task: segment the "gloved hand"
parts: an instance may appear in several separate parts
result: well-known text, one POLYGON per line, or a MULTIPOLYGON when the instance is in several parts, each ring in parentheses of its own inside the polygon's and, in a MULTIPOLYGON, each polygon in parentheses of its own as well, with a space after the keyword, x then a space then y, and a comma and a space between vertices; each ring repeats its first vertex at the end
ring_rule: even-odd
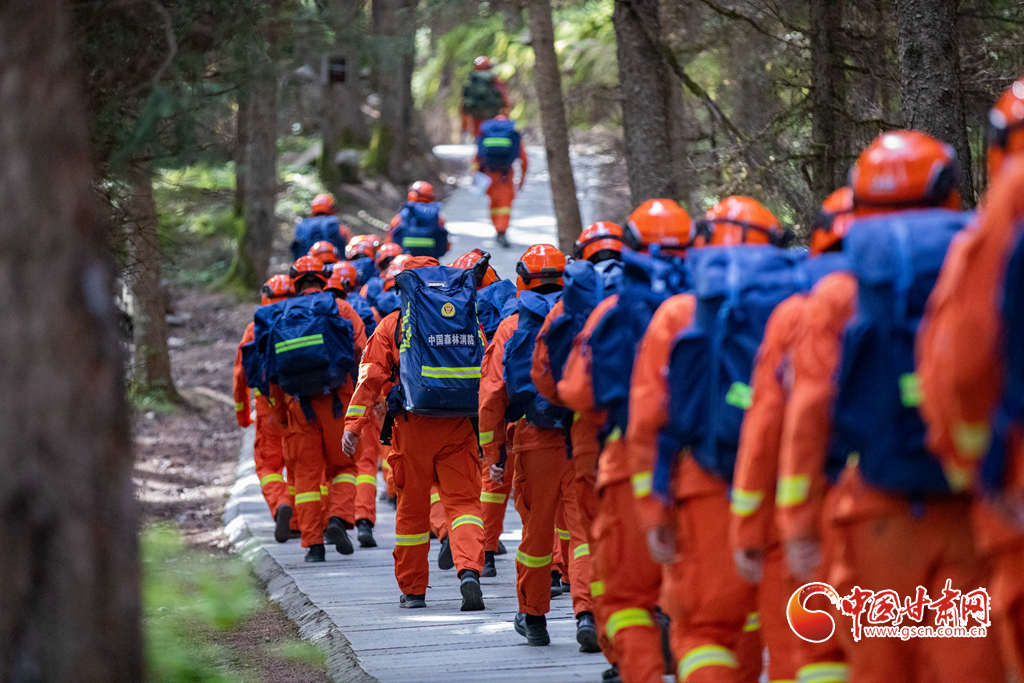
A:
POLYGON ((786 559, 791 573, 797 578, 804 581, 809 581, 813 579, 814 573, 821 561, 820 542, 814 539, 798 539, 785 542, 786 559))
POLYGON ((357 447, 359 442, 359 436, 356 432, 350 431, 345 431, 343 435, 342 444, 343 452, 350 457, 354 456, 357 447))
POLYGON ((249 411, 247 410, 236 410, 236 420, 238 425, 242 428, 246 428, 252 424, 249 411))
POLYGON ((491 465, 489 469, 489 475, 493 483, 501 484, 503 483, 504 475, 504 468, 500 467, 497 465, 491 465))
POLYGON ((672 527, 665 525, 658 525, 647 530, 647 539, 650 552, 652 559, 659 564, 668 565, 672 564, 675 558, 676 544, 675 532, 672 527))
POLYGON ((734 549, 734 562, 740 576, 750 583, 757 584, 761 581, 763 574, 764 555, 762 549, 758 548, 734 549))

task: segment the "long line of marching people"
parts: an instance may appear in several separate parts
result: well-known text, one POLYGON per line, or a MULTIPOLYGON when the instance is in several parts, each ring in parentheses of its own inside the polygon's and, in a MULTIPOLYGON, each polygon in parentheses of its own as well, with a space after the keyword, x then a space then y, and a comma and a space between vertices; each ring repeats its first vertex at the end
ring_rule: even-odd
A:
POLYGON ((845 186, 825 200, 805 249, 767 208, 751 197, 726 196, 696 221, 672 199, 650 199, 634 209, 625 226, 600 221, 584 229, 570 256, 546 243, 525 250, 512 280, 500 278, 480 248, 440 266, 448 244, 430 186, 417 182, 384 243, 338 224, 329 195, 314 201, 315 218, 298 229, 290 274, 272 276, 237 352, 235 394, 238 423, 250 424, 249 389, 255 394, 256 466, 280 542, 299 535, 309 562, 324 562, 326 544, 345 556, 355 551, 347 531, 355 528, 360 546, 373 547, 378 464, 397 507, 394 557, 400 608, 426 608, 431 536, 440 539, 439 568, 456 570, 464 611, 485 610, 480 580, 497 574, 504 514, 510 495, 524 526, 515 557, 517 610, 513 626, 531 647, 550 644, 545 618, 553 596, 570 592, 581 652, 606 656, 605 682, 654 683, 667 674, 688 682, 995 682, 1024 678, 1024 79, 1013 84, 991 111, 987 139, 988 189, 976 213, 962 211, 957 157, 952 148, 919 130, 885 132, 860 154, 845 186))

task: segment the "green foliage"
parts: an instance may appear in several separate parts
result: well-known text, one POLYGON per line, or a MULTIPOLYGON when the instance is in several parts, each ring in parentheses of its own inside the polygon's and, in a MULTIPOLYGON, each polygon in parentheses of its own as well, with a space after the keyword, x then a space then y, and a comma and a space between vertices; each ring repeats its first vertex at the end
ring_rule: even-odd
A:
POLYGON ((393 135, 388 127, 378 122, 374 127, 369 148, 364 158, 363 167, 373 174, 385 176, 388 170, 390 154, 394 144, 393 135))
POLYGON ((127 383, 127 395, 129 403, 135 411, 142 412, 170 413, 175 409, 168 395, 167 388, 158 381, 148 388, 142 383, 129 376, 127 383))
POLYGON ((185 549, 176 530, 171 526, 159 525, 145 528, 142 537, 143 579, 143 600, 149 680, 162 683, 233 683, 239 679, 222 668, 227 655, 223 648, 195 637, 198 632, 230 630, 255 611, 260 603, 259 593, 245 564, 240 559, 217 556, 205 556, 185 549))

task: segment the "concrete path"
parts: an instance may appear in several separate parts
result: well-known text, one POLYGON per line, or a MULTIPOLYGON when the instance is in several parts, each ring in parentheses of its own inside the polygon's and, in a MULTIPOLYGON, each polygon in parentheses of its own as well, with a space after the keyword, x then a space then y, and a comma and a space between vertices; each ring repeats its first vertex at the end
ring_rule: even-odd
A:
MULTIPOLYGON (((433 540, 430 555, 431 577, 426 610, 405 610, 398 607, 399 589, 393 573, 394 513, 387 503, 379 503, 376 532, 379 548, 357 550, 345 558, 329 546, 327 563, 307 565, 298 540, 278 545, 273 539, 273 524, 259 487, 252 458, 253 428, 249 428, 243 441, 237 479, 224 518, 232 542, 253 563, 273 599, 283 606, 305 637, 320 643, 328 651, 328 664, 333 680, 390 683, 417 682, 472 683, 521 681, 525 683, 567 683, 573 681, 598 682, 607 664, 602 655, 578 653, 571 599, 567 594, 553 600, 547 623, 552 640, 550 647, 530 647, 513 629, 512 620, 517 609, 514 557, 521 533, 520 519, 510 503, 502 540, 509 554, 497 557, 498 577, 482 579, 486 611, 463 613, 455 570, 442 572, 435 566, 439 543, 433 540)), ((527 246, 540 241, 557 242, 543 148, 531 147, 528 183, 513 205, 509 236, 514 246, 505 250, 496 245, 485 197, 477 197, 462 187, 449 198, 444 211, 453 237, 452 257, 479 246, 495 255, 492 262, 502 277, 514 277, 514 265, 527 246)), ((467 167, 472 155, 472 146, 439 147, 438 155, 465 160, 467 167)))

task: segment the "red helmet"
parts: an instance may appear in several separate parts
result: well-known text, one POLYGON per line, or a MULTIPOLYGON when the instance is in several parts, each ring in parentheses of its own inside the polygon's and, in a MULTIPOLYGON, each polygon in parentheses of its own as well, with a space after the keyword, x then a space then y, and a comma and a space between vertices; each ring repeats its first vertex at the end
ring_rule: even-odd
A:
MULTIPOLYGON (((490 255, 477 247, 471 251, 464 254, 448 265, 452 267, 471 269, 485 256, 490 260, 490 255)), ((478 279, 478 289, 497 283, 500 279, 495 270, 488 264, 486 270, 483 276, 482 280, 478 279)))
POLYGON ((386 242, 378 248, 375 258, 375 262, 378 268, 378 270, 382 272, 386 270, 394 258, 402 253, 402 246, 393 242, 386 242))
POLYGON ((336 205, 334 197, 328 193, 324 193, 316 196, 313 200, 311 209, 314 216, 325 215, 334 215, 336 212, 336 205))
POLYGON ((316 278, 320 281, 322 285, 326 285, 330 273, 319 258, 307 255, 301 257, 293 263, 289 271, 289 276, 297 292, 299 289, 298 284, 301 279, 311 276, 316 278))
POLYGON ((564 270, 567 264, 567 260, 564 254, 551 244, 537 244, 528 248, 523 254, 516 267, 517 277, 517 291, 532 290, 544 285, 556 284, 562 287, 564 270))
POLYGON ((479 56, 474 59, 474 70, 478 71, 489 70, 492 68, 492 64, 487 56, 479 56))
POLYGON ((961 208, 959 189, 959 169, 955 150, 950 146, 920 131, 906 130, 880 134, 861 154, 851 170, 849 184, 854 192, 854 215, 881 213, 910 208, 941 207, 957 210, 961 208))
POLYGON ((358 279, 358 273, 356 267, 351 263, 347 261, 341 261, 334 264, 331 274, 327 282, 326 289, 331 290, 337 290, 343 292, 348 293, 354 290, 358 279))
POLYGON ((664 250, 681 251, 686 249, 692 242, 693 224, 687 212, 672 199, 649 199, 644 202, 630 214, 624 236, 627 246, 636 251, 646 251, 649 246, 657 244, 664 250))
POLYGON ((1016 81, 1009 87, 989 113, 986 141, 988 161, 987 160, 988 174, 990 179, 998 176, 1006 156, 1024 152, 1024 78, 1016 81))
POLYGON ((744 244, 772 244, 783 246, 788 240, 789 233, 782 228, 777 218, 766 208, 754 199, 743 196, 730 196, 719 201, 706 214, 699 227, 708 245, 725 246, 744 244))
POLYGON ((589 259, 600 252, 607 251, 615 252, 616 255, 620 253, 623 247, 624 235, 623 229, 618 225, 612 222, 600 221, 592 224, 583 230, 580 236, 575 242, 573 256, 577 259, 589 259))
POLYGON ((820 211, 814 223, 810 240, 810 251, 811 255, 817 255, 829 250, 842 241, 846 236, 853 221, 853 190, 849 187, 842 187, 831 194, 823 203, 820 211))
POLYGON ((356 235, 349 242, 345 250, 345 255, 347 260, 355 260, 361 258, 374 258, 381 243, 379 238, 373 235, 356 235))
POLYGON ((434 190, 431 184, 425 181, 415 181, 409 188, 407 196, 407 200, 411 202, 433 202, 435 197, 434 190))
POLYGON ((295 291, 292 281, 288 276, 281 274, 277 274, 268 279, 261 289, 261 305, 265 305, 277 302, 294 295, 295 291))
POLYGON ((318 241, 310 248, 309 255, 317 257, 325 264, 332 264, 338 262, 338 250, 332 243, 325 241, 318 241))

